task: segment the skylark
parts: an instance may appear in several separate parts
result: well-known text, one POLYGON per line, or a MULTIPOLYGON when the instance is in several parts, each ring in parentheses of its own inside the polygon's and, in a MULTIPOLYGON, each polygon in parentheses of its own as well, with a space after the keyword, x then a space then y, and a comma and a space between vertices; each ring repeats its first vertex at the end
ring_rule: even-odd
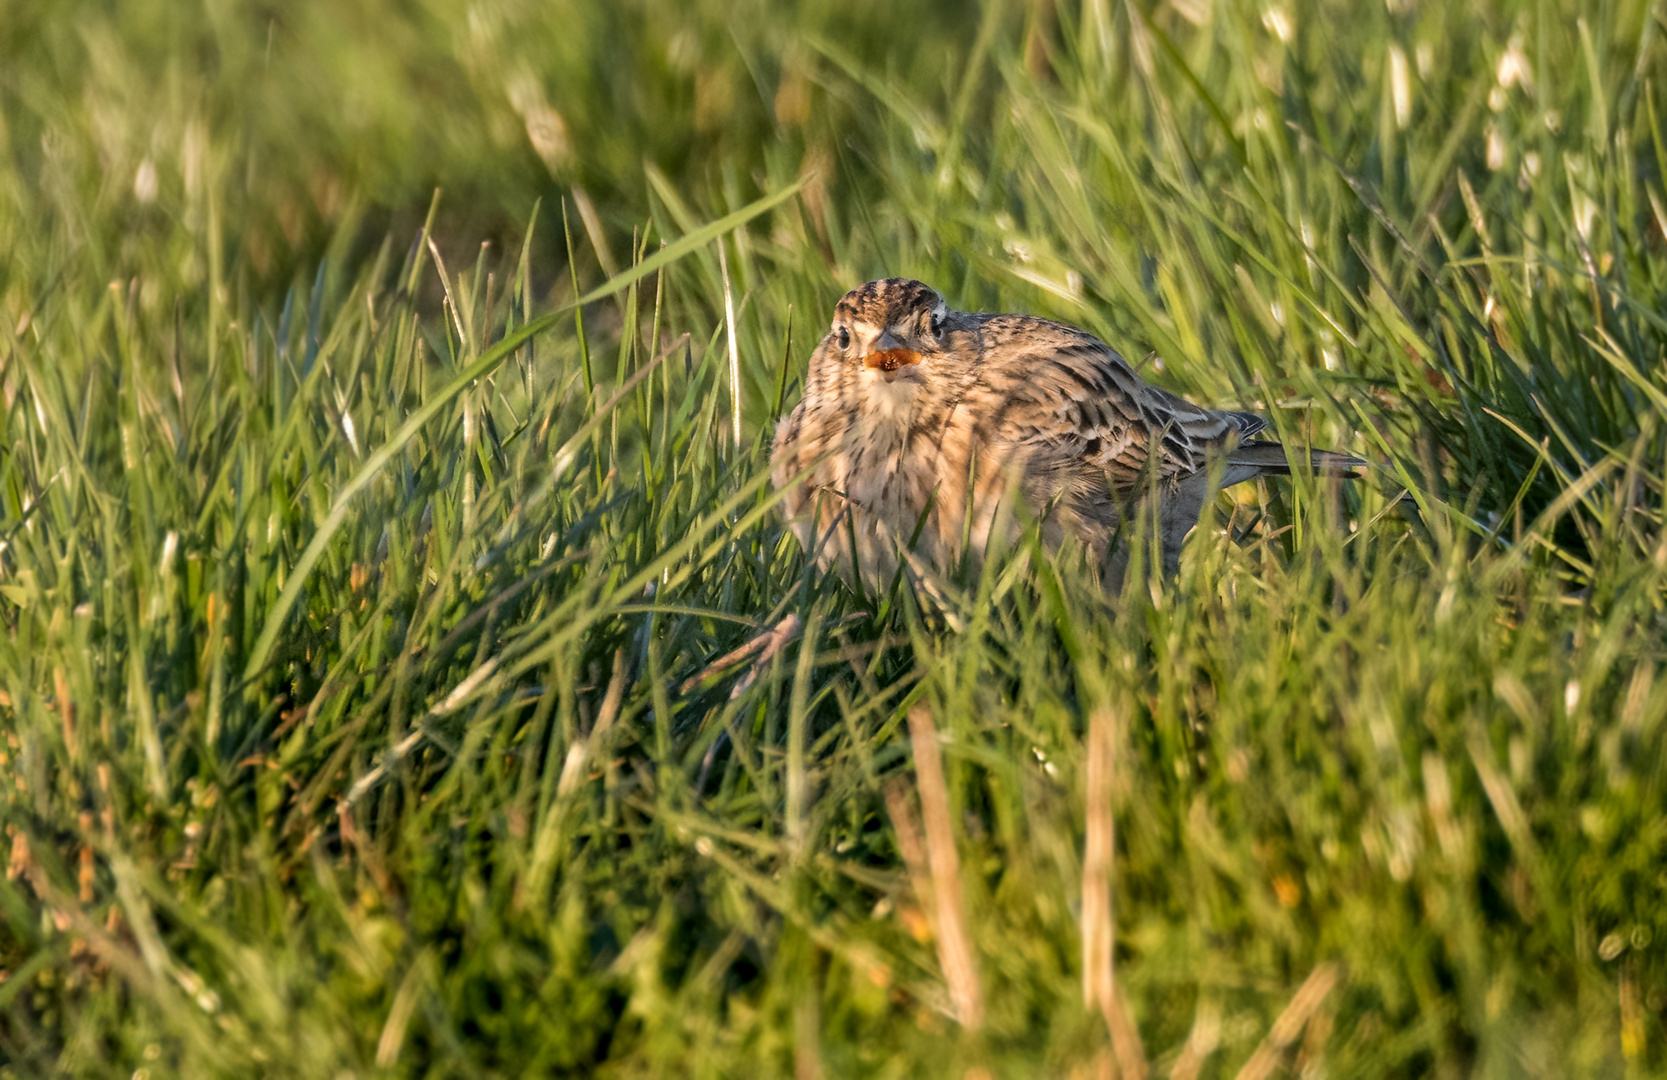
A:
MULTIPOLYGON (((980 558, 989 544, 1014 538, 1026 515, 1040 522, 1043 538, 1053 548, 1071 538, 1081 543, 1114 589, 1127 560, 1124 523, 1143 521, 1155 531, 1165 571, 1174 572, 1183 538, 1199 519, 1204 500, 1215 489, 1265 475, 1290 474, 1290 462, 1282 444, 1257 437, 1268 421, 1255 413, 1201 408, 1144 381, 1117 352, 1084 331, 1030 315, 956 312, 933 289, 918 281, 894 278, 866 283, 839 300, 830 330, 812 354, 803 401, 778 424, 772 458, 772 477, 793 530, 820 565, 875 589, 889 584, 904 548, 941 569, 964 552, 980 558)), ((1367 463, 1344 453, 1314 449, 1308 458, 1315 472, 1345 475, 1367 463)))

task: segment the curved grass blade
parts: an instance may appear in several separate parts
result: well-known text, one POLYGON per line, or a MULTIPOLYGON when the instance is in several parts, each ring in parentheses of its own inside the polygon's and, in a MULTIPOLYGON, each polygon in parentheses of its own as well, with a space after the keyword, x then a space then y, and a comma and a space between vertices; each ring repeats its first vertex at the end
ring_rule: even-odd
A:
POLYGON ((529 339, 547 329, 575 307, 606 297, 719 237, 796 195, 807 180, 802 179, 692 232, 568 304, 532 320, 502 338, 408 418, 387 443, 372 454, 338 494, 330 512, 302 554, 273 607, 245 666, 244 683, 249 682, 264 666, 308 576, 331 539, 345 520, 351 501, 437 412, 477 379, 491 372, 529 339))

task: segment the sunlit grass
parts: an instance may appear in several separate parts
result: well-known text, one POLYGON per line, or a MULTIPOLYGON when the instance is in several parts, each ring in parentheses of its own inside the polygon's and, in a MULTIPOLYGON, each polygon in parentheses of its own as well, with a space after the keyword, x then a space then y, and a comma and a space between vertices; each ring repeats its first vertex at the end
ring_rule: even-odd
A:
POLYGON ((1661 128, 1662 27, 1642 4, 1473 13, 1469 5, 990 5, 973 17, 923 1, 730 14, 720 5, 401 8, 361 5, 28 7, 0 31, 0 735, 8 871, 0 887, 0 1075, 981 1075, 1271 1076, 1652 1075, 1662 1069, 1667 935, 1663 653, 1667 156, 1661 128), (1221 497, 1190 542, 1177 580, 1132 583, 1111 606, 1076 565, 1031 546, 871 597, 815 575, 778 519, 764 468, 770 430, 840 292, 869 276, 919 275, 961 307, 1028 310, 1086 326, 1195 400, 1267 411, 1281 436, 1383 462, 1349 486, 1299 476, 1221 497), (800 631, 760 661, 713 662, 793 616, 800 631))

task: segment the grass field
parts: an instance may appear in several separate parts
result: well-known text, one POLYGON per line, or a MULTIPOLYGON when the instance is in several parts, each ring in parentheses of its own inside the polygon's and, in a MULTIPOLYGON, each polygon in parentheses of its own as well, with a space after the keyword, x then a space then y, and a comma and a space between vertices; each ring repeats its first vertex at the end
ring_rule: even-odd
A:
POLYGON ((0 813, 0 1077, 272 1076, 1639 1077, 1667 1074, 1667 353, 1667 21, 1646 2, 1045 1, 557 2, 0 2, 0 813), (1086 574, 1031 547, 966 573, 864 597, 807 569, 766 480, 767 441, 841 292, 887 273, 924 278, 961 308, 1036 312, 1089 328, 1195 401, 1265 411, 1285 440, 1346 449, 1384 464, 1345 488, 1298 476, 1224 494, 1189 541, 1180 576, 1105 603, 1086 574), (766 663, 712 663, 792 614, 804 631, 766 663))

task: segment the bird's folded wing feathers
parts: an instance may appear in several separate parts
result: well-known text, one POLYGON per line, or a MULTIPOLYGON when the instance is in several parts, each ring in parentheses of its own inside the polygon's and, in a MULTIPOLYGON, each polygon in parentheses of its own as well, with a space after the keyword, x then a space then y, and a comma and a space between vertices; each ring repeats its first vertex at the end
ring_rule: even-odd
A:
MULTIPOLYGON (((1288 475, 1291 471, 1290 450, 1281 443, 1267 441, 1254 441, 1239 444, 1226 454, 1227 465, 1252 466, 1272 475, 1288 475)), ((1357 475, 1354 470, 1367 467, 1369 463, 1362 459, 1336 451, 1315 449, 1309 451, 1310 468, 1317 474, 1330 476, 1353 477, 1357 475)))
POLYGON ((1027 403, 1030 408, 1009 411, 1003 422, 1016 441, 1037 445, 1079 445, 1082 459, 1106 469, 1119 487, 1133 486, 1152 467, 1161 481, 1179 478, 1205 469, 1211 451, 1252 435, 1266 426, 1266 419, 1251 413, 1211 411, 1144 382, 1119 354, 1090 335, 1039 320, 1026 320, 1028 327, 1006 326, 1007 316, 1000 327, 1010 335, 1022 329, 1025 348, 1009 350, 985 377, 991 386, 1027 403))
MULTIPOLYGON (((981 379, 1002 401, 1023 403, 1025 407, 1003 409, 1001 424, 1006 436, 1016 442, 1050 450, 1058 457, 1073 453, 1082 461, 1105 469, 1117 487, 1131 488, 1153 469, 1161 482, 1204 472, 1213 457, 1225 452, 1226 464, 1254 467, 1273 474, 1291 472, 1286 448, 1277 442, 1254 439, 1268 426, 1267 418, 1248 411, 1206 409, 1145 382, 1119 354, 1089 334, 1049 321, 1018 316, 996 316, 984 325, 991 360, 981 379)), ((1312 449, 1309 460, 1315 473, 1346 476, 1369 463, 1347 454, 1312 449)))

